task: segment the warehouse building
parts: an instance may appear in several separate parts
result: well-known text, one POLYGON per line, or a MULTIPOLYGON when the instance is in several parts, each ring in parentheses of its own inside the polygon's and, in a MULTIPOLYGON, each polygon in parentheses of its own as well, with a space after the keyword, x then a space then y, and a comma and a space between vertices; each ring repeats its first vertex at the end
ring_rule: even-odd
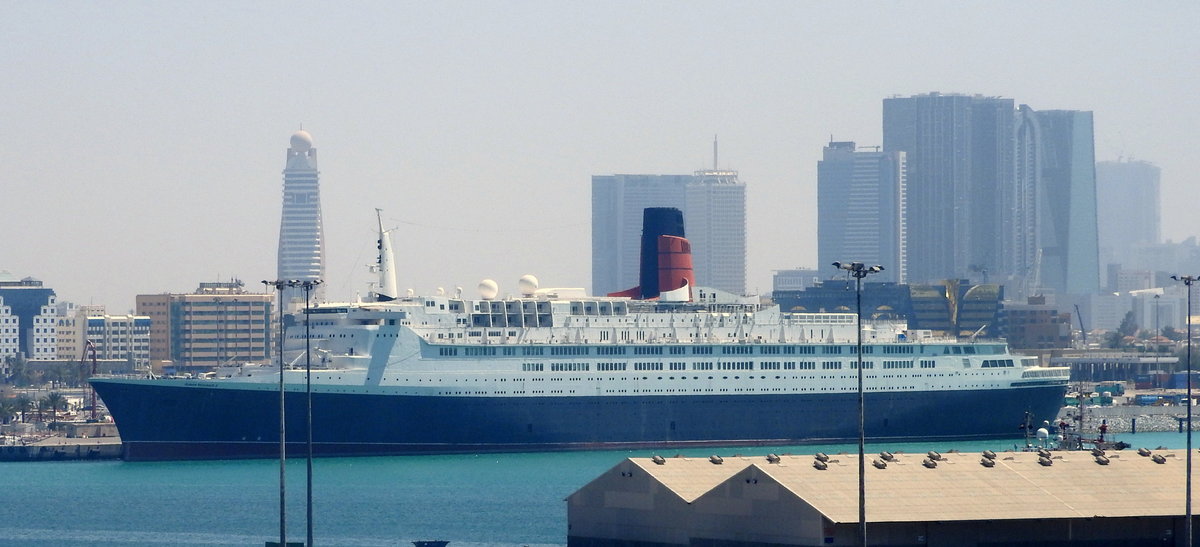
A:
MULTIPOLYGON (((979 453, 905 454, 871 456, 866 475, 868 544, 930 546, 1185 545, 1185 452, 1124 450, 1097 457, 1089 452, 999 453, 990 458, 979 453)), ((858 524, 858 456, 841 454, 819 463, 814 455, 712 458, 634 458, 626 459, 567 498, 569 547, 755 547, 856 545, 858 524)))

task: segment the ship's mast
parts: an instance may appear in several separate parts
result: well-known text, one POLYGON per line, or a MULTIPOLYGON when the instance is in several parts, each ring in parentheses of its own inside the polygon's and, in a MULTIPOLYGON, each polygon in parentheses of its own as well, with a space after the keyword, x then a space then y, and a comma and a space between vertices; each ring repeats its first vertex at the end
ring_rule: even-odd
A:
POLYGON ((376 301, 385 302, 393 300, 398 296, 397 282, 395 272, 395 260, 389 230, 384 229, 382 221, 381 209, 376 208, 379 232, 377 265, 379 274, 378 289, 376 293, 376 301))

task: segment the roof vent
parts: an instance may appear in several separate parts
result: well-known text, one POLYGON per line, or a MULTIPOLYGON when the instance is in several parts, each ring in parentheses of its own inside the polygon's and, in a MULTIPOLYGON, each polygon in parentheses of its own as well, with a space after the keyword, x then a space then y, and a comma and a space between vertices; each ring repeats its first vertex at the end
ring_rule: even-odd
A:
POLYGON ((1152 453, 1150 450, 1143 447, 1144 448, 1138 448, 1137 452, 1139 456, 1145 457, 1149 457, 1152 453))
POLYGON ((941 454, 935 451, 930 451, 927 453, 928 459, 935 461, 941 461, 943 458, 941 454))
POLYGON ((879 469, 885 469, 887 466, 887 462, 879 459, 874 459, 872 463, 873 466, 879 469))
POLYGON ((780 456, 779 456, 775 454, 769 454, 765 457, 769 463, 779 463, 781 460, 780 456))
POLYGON ((1159 464, 1164 464, 1166 463, 1166 459, 1165 457, 1161 455, 1156 454, 1151 457, 1152 462, 1153 461, 1159 464))
POLYGON ((825 470, 828 468, 828 464, 824 461, 818 459, 813 462, 813 467, 818 470, 825 470))
POLYGON ((657 464, 658 465, 664 465, 666 460, 661 456, 659 455, 654 455, 652 458, 653 463, 657 464))
POLYGON ((815 459, 822 462, 828 462, 830 457, 826 454, 822 452, 819 452, 814 455, 815 459))
POLYGON ((1098 455, 1095 455, 1095 462, 1100 465, 1109 465, 1110 460, 1102 454, 1098 455))
POLYGON ((890 452, 884 451, 880 453, 880 457, 883 461, 888 462, 895 462, 896 460, 895 456, 890 452))
POLYGON ((719 456, 715 455, 711 455, 709 459, 710 462, 714 464, 718 464, 718 465, 723 463, 723 459, 719 456))
POLYGON ((928 468, 932 469, 937 467, 937 461, 927 458, 922 461, 922 465, 928 468))
POLYGON ((990 450, 985 450, 982 454, 982 456, 986 459, 993 461, 995 460, 997 456, 996 453, 990 450))
POLYGON ((996 464, 994 459, 986 458, 988 457, 982 457, 980 462, 982 466, 990 468, 995 466, 996 464))
POLYGON ((1049 457, 1043 456, 1039 456, 1038 463, 1043 466, 1050 466, 1054 463, 1049 457))

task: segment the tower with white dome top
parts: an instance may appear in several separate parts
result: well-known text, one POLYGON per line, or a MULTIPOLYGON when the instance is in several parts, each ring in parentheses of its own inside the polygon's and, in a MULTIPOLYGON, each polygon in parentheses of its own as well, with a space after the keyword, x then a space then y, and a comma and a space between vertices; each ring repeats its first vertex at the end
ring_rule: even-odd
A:
MULTIPOLYGON (((322 280, 325 275, 324 252, 324 240, 319 187, 319 174, 317 166, 317 151, 313 146, 313 139, 310 133, 302 129, 292 134, 283 172, 283 201, 278 253, 278 279, 306 281, 322 280)), ((294 311, 303 305, 304 295, 301 288, 285 290, 283 306, 294 311)), ((324 300, 322 285, 317 285, 313 291, 313 302, 324 300)))

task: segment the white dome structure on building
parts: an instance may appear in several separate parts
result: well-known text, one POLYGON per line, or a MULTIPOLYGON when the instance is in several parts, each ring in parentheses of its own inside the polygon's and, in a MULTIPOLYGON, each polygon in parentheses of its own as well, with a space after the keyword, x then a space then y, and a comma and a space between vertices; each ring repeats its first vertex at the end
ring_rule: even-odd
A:
POLYGON ((312 148, 314 143, 312 135, 303 129, 300 129, 291 135, 290 142, 291 148, 298 151, 306 151, 312 148))

